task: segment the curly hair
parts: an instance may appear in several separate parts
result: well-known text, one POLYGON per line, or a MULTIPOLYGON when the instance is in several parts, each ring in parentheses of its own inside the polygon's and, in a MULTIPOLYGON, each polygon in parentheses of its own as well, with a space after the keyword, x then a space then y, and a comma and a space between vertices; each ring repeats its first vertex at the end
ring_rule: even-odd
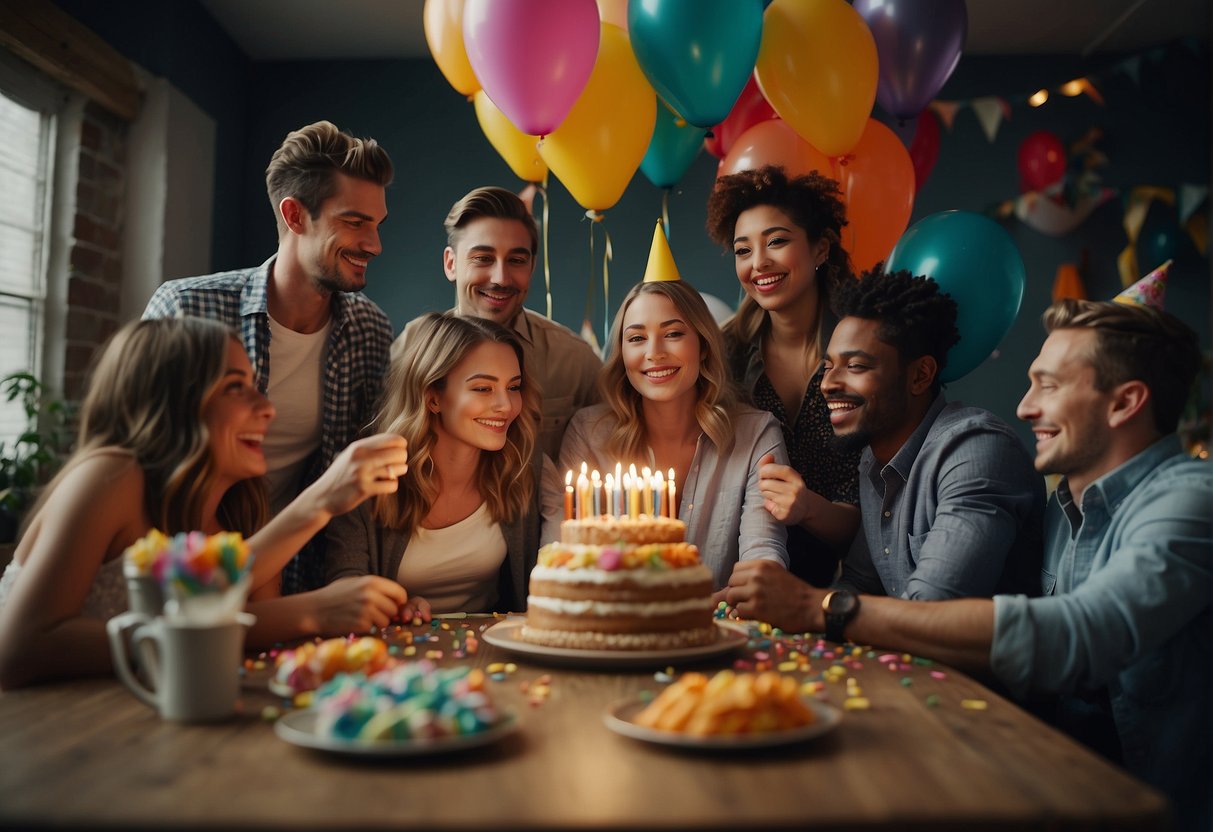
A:
POLYGON ((938 370, 931 389, 937 393, 941 387, 940 376, 947 363, 948 351, 961 339, 956 326, 957 306, 951 296, 940 291, 937 283, 929 277, 913 275, 906 270, 882 273, 883 264, 877 264, 874 269, 839 287, 833 298, 833 311, 839 318, 854 317, 881 321, 876 336, 897 349, 903 364, 928 354, 936 360, 938 370))
POLYGON ((509 426, 505 446, 497 453, 481 453, 477 473, 479 489, 495 522, 511 522, 524 514, 537 486, 533 481, 531 458, 536 444, 540 393, 528 373, 521 344, 513 333, 490 320, 447 313, 430 313, 419 319, 415 341, 417 349, 402 352, 393 360, 387 374, 381 406, 374 422, 372 432, 396 433, 408 441, 409 475, 400 479, 397 493, 375 497, 372 513, 377 523, 410 532, 419 525, 439 497, 441 486, 432 455, 437 416, 425 405, 429 392, 446 388, 449 374, 475 347, 487 343, 505 344, 515 352, 523 378, 521 411, 509 426))
POLYGON ((1130 380, 1141 380, 1150 389, 1155 427, 1163 435, 1174 433, 1200 366, 1200 352, 1197 335, 1189 326, 1166 312, 1145 306, 1135 306, 1118 303, 1063 299, 1050 306, 1042 315, 1042 322, 1048 334, 1060 329, 1091 329, 1095 335, 1093 348, 1088 358, 1095 372, 1095 388, 1104 391, 1130 380))
POLYGON ((701 351, 695 415, 701 429, 723 454, 733 445, 732 417, 737 405, 734 391, 725 363, 721 332, 699 292, 684 280, 639 283, 630 290, 616 314, 610 334, 610 352, 599 377, 600 394, 616 419, 616 426, 608 439, 608 450, 623 461, 645 458, 647 441, 641 410, 643 398, 628 380, 622 354, 623 322, 628 308, 640 295, 657 294, 668 297, 698 336, 701 351))
MULTIPOLYGON (((220 323, 196 317, 135 321, 121 328, 105 345, 91 371, 88 389, 81 407, 76 450, 39 500, 39 508, 71 469, 92 454, 107 448, 119 448, 130 455, 144 475, 144 509, 152 525, 169 534, 203 528, 203 507, 216 486, 218 475, 210 451, 210 437, 203 416, 204 408, 223 380, 229 342, 243 346, 234 330, 220 323)), ((222 527, 248 535, 256 531, 266 519, 266 502, 261 478, 238 481, 224 493, 217 514, 222 527)))
POLYGON ((284 221, 277 208, 284 198, 293 197, 299 200, 313 219, 318 217, 321 205, 336 192, 337 184, 334 174, 339 173, 386 187, 393 180, 393 165, 386 151, 373 139, 360 139, 341 131, 331 122, 319 121, 289 133, 281 145, 273 154, 266 170, 267 194, 276 218, 280 235, 285 232, 284 221))
MULTIPOLYGON (((829 244, 829 253, 818 275, 819 310, 828 310, 834 286, 853 277, 851 261, 841 242, 842 229, 847 225, 846 210, 838 182, 814 172, 790 178, 782 166, 767 165, 719 178, 707 203, 707 228, 710 238, 727 250, 732 249, 737 219, 742 212, 759 205, 772 206, 786 213, 797 226, 804 230, 810 241, 826 240, 829 244)), ((769 318, 756 302, 746 296, 737 311, 723 326, 726 337, 742 343, 750 343, 767 327, 769 318)), ((820 341, 824 329, 819 311, 817 334, 820 341)))

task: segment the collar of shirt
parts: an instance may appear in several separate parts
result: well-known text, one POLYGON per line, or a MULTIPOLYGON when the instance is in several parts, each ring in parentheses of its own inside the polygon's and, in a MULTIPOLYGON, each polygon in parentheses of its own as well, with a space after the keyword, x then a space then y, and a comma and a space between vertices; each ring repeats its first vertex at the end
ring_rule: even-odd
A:
MULTIPOLYGON (((890 461, 880 469, 881 478, 887 478, 887 473, 896 473, 904 483, 908 479, 913 465, 932 426, 947 403, 945 396, 940 392, 914 431, 890 461)), ((859 470, 869 473, 875 464, 875 459, 870 446, 863 449, 859 470)))
POLYGON ((533 346, 534 342, 533 340, 531 324, 526 309, 522 307, 516 317, 511 328, 522 340, 525 344, 533 346))
POLYGON ((1145 477, 1156 469, 1166 458, 1184 453, 1179 438, 1175 433, 1163 437, 1119 466, 1091 483, 1083 493, 1081 510, 1073 513, 1066 507, 1074 505, 1067 479, 1063 477, 1055 491, 1059 504, 1071 522, 1072 533, 1076 533, 1084 514, 1100 504, 1108 515, 1114 514, 1120 504, 1138 485, 1145 477))
POLYGON ((241 294, 241 300, 240 313, 242 317, 261 314, 268 315, 268 283, 269 275, 276 260, 276 253, 265 261, 261 266, 254 270, 245 284, 241 294))

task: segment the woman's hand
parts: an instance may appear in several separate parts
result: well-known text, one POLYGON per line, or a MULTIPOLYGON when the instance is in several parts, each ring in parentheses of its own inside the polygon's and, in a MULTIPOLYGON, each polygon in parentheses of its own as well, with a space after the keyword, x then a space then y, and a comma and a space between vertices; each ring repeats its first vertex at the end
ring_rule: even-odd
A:
POLYGON ((401 609, 400 617, 402 622, 406 624, 418 619, 425 623, 429 623, 432 619, 432 612, 430 603, 422 597, 413 595, 401 609))
POLYGON ((342 451, 319 479, 304 491, 315 503, 316 508, 331 517, 348 512, 372 496, 397 492, 399 478, 407 472, 407 441, 397 434, 382 433, 353 442, 342 451))
POLYGON ((400 617, 401 607, 406 605, 408 595, 404 588, 394 581, 379 576, 368 575, 341 579, 311 593, 314 597, 315 630, 319 635, 337 636, 352 633, 367 633, 373 628, 383 629, 400 617))

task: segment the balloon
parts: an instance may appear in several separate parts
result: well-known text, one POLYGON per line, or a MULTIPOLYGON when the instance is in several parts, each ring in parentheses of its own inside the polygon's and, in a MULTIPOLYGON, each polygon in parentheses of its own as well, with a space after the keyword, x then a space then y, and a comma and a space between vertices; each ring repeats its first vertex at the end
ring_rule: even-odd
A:
POLYGON ((1079 193, 1071 206, 1061 197, 1061 183, 1057 182, 1041 191, 1025 194, 1015 201, 1014 213, 1019 220, 1040 233, 1056 237, 1064 236, 1078 227, 1099 207, 1116 195, 1112 189, 1100 187, 1079 193))
POLYGON ((915 193, 922 188, 934 167, 939 153, 941 134, 938 117, 932 111, 924 110, 916 119, 917 126, 909 149, 909 153, 915 175, 915 193))
POLYGON ((907 270, 916 275, 930 275, 958 304, 957 327, 962 338, 950 351, 947 365, 940 376, 942 382, 955 381, 970 372, 986 359, 1006 334, 1018 313, 1024 292, 1025 268, 1019 252, 1007 232, 994 221, 975 213, 951 210, 931 215, 914 224, 897 243, 886 266, 886 271, 907 270))
POLYGON ((724 158, 738 137, 757 122, 779 117, 763 96, 752 73, 749 79, 729 114, 724 121, 712 128, 713 135, 712 145, 706 148, 719 158, 724 158))
POLYGON ((899 119, 909 118, 921 112, 943 87, 959 61, 967 33, 967 14, 965 0, 855 0, 854 8, 867 23, 875 41, 879 65, 878 101, 885 110, 899 119))
POLYGON ((540 157, 537 149, 538 137, 525 134, 516 129, 494 104, 482 89, 475 93, 473 100, 477 119, 483 132, 493 146, 519 178, 529 182, 542 182, 548 172, 547 166, 540 157))
POLYGON ((718 176, 757 168, 768 164, 782 166, 790 177, 815 170, 836 179, 830 159, 803 139, 781 119, 776 118, 758 123, 747 130, 736 140, 718 167, 718 176))
POLYGON ((633 51, 644 73, 659 95, 690 124, 706 128, 725 120, 751 74, 762 38, 763 12, 760 0, 647 0, 628 4, 629 32, 633 51))
POLYGON ((705 133, 704 129, 687 124, 677 117, 667 106, 659 105, 657 109, 655 128, 646 153, 640 164, 640 169, 655 186, 663 188, 673 187, 684 175, 700 151, 705 133))
POLYGON ((656 97, 635 59, 625 33, 611 24, 601 24, 601 45, 589 81, 565 121, 540 144, 540 155, 578 203, 588 209, 602 211, 614 205, 622 195, 645 154, 653 134, 656 115, 656 97))
POLYGON ((762 42, 755 65, 757 80, 763 94, 781 118, 815 148, 831 157, 850 151, 860 139, 872 109, 877 85, 877 55, 874 40, 864 21, 845 0, 774 0, 765 12, 762 42))
POLYGON ((842 237, 843 247, 850 253, 856 271, 867 270, 886 259, 906 227, 913 208, 915 175, 910 157, 902 143, 891 129, 875 119, 870 119, 860 140, 851 153, 838 160, 838 179, 847 208, 848 225, 843 228, 842 237))
POLYGON ((628 28, 627 0, 597 0, 600 22, 607 23, 617 26, 626 32, 628 28))
POLYGON ((463 16, 464 42, 472 69, 488 96, 514 126, 525 134, 543 136, 551 133, 565 118, 583 90, 593 68, 599 45, 598 10, 594 0, 466 0, 463 16))
POLYGON ((441 72, 454 89, 465 96, 470 96, 481 88, 470 63, 465 49, 462 23, 464 0, 425 0, 423 11, 423 29, 428 46, 441 72))
POLYGON ((1156 265, 1176 258, 1179 251, 1182 232, 1178 223, 1178 215, 1174 206, 1156 201, 1151 205, 1140 231, 1137 241, 1138 258, 1141 263, 1156 265))
POLYGON ((1061 179, 1065 173, 1067 162, 1065 147, 1057 136, 1051 132, 1042 130, 1029 134, 1020 145, 1018 152, 1018 168, 1021 175, 1021 188, 1023 192, 1043 190, 1061 179))

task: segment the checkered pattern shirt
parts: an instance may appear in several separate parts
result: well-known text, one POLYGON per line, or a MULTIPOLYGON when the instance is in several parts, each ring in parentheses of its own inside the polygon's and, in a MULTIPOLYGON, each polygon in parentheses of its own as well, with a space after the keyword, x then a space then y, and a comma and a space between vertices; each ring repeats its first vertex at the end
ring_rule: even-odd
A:
MULTIPOLYGON (((392 335, 389 319, 377 305, 360 293, 334 293, 332 300, 332 327, 325 354, 321 441, 300 489, 315 480, 372 419, 386 367, 392 335)), ((144 318, 195 316, 221 321, 239 331, 252 363, 257 387, 263 394, 267 391, 270 374, 270 332, 267 302, 267 282, 276 257, 272 257, 259 267, 164 282, 154 293, 143 314, 144 318)), ((283 593, 303 591, 323 586, 323 550, 318 544, 324 537, 320 534, 283 569, 283 593)))

